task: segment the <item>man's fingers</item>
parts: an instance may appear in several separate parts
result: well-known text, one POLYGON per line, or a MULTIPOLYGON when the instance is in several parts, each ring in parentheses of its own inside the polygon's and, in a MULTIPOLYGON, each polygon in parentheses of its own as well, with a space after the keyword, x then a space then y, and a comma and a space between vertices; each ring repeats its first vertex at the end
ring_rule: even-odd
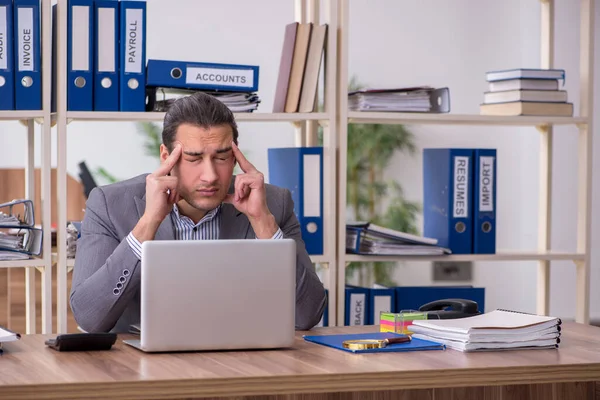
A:
POLYGON ((182 147, 180 143, 176 143, 173 150, 169 156, 154 173, 157 176, 165 176, 172 170, 174 166, 180 158, 182 151, 182 147))
POLYGON ((232 148, 234 156, 243 172, 249 173, 248 172, 256 171, 256 168, 247 160, 243 154, 239 149, 233 141, 232 144, 232 148))
POLYGON ((236 177, 235 182, 235 200, 238 201, 246 196, 250 192, 251 175, 242 175, 236 177))
POLYGON ((147 186, 154 189, 151 190, 166 193, 168 190, 172 192, 177 189, 178 184, 178 180, 176 177, 166 176, 157 177, 153 176, 149 176, 149 178, 147 182, 147 186))

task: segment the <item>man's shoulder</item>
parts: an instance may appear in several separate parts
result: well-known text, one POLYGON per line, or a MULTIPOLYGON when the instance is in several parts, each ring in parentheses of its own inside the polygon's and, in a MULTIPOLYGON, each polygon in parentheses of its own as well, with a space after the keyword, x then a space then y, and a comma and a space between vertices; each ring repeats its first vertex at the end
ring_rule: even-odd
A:
POLYGON ((286 188, 266 183, 265 186, 266 190, 267 198, 273 197, 274 198, 285 198, 286 194, 289 190, 286 188))
POLYGON ((115 197, 126 198, 143 197, 145 193, 146 183, 146 176, 149 174, 142 174, 122 181, 100 186, 94 190, 101 191, 105 198, 110 199, 115 197))
POLYGON ((267 204, 271 210, 276 209, 285 209, 291 207, 293 207, 293 203, 289 189, 271 184, 265 184, 267 204), (292 202, 292 204, 289 203, 292 202))

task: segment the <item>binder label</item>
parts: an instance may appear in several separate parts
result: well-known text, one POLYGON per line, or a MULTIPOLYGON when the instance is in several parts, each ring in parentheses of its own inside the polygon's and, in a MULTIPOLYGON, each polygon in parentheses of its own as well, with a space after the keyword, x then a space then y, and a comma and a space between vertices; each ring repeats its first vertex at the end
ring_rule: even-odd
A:
POLYGON ((90 7, 86 6, 72 6, 72 27, 71 31, 72 39, 72 65, 71 67, 73 71, 89 71, 90 69, 89 63, 90 41, 90 27, 89 23, 90 7))
POLYGON ((389 294, 384 296, 374 296, 373 316, 373 320, 377 323, 380 319, 380 314, 383 312, 391 312, 392 302, 392 298, 389 294))
POLYGON ((191 84, 216 85, 253 88, 254 84, 254 74, 252 70, 244 69, 225 69, 201 67, 188 67, 186 73, 186 83, 191 84))
POLYGON ((453 218, 466 218, 468 215, 468 184, 469 158, 464 156, 456 156, 454 159, 454 175, 453 180, 454 184, 453 193, 454 193, 453 200, 453 218))
POLYGON ((303 171, 304 177, 303 181, 304 185, 303 198, 303 213, 304 217, 321 217, 320 203, 321 195, 320 191, 321 187, 320 170, 321 170, 320 161, 320 155, 316 154, 308 154, 303 156, 304 160, 303 165, 303 171))
POLYGON ((494 164, 494 157, 485 156, 481 156, 479 168, 480 172, 479 181, 480 179, 479 186, 480 190, 479 197, 479 210, 493 212, 494 210, 493 200, 494 164))
POLYGON ((357 294, 355 293, 350 295, 350 316, 349 325, 365 325, 365 305, 366 295, 363 293, 357 294))
POLYGON ((7 6, 0 7, 0 69, 8 69, 7 50, 7 45, 8 47, 7 38, 7 8, 7 6))
POLYGON ((126 43, 122 44, 126 46, 125 65, 125 73, 142 73, 142 56, 143 40, 144 40, 142 32, 143 22, 143 9, 126 9, 126 43))
POLYGON ((33 8, 18 8, 18 61, 19 71, 34 71, 34 37, 33 8))
POLYGON ((115 9, 113 8, 101 7, 103 8, 98 8, 98 38, 97 36, 98 44, 98 72, 116 72, 116 62, 115 58, 116 52, 115 48, 116 44, 115 9))

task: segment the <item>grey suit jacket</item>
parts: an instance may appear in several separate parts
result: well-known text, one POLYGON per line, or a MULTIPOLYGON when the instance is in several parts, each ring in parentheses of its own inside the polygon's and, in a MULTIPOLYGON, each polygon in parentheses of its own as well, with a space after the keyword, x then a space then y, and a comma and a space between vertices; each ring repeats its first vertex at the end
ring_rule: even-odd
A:
MULTIPOLYGON (((145 211, 145 200, 146 174, 128 180, 94 189, 89 196, 81 229, 81 236, 78 240, 70 297, 70 304, 76 321, 81 328, 89 332, 111 331, 116 332, 126 332, 131 324, 140 322, 140 262, 131 249, 126 238, 145 211)), ((325 290, 315 271, 302 241, 299 223, 293 211, 293 202, 289 190, 266 184, 267 203, 285 237, 295 239, 297 247, 296 284, 296 328, 304 330, 314 327, 320 320, 326 304, 325 290)), ((223 204, 219 239, 255 239, 255 234, 246 216, 229 204, 223 204)), ((175 235, 171 217, 167 216, 156 233, 155 240, 175 240, 175 235)))

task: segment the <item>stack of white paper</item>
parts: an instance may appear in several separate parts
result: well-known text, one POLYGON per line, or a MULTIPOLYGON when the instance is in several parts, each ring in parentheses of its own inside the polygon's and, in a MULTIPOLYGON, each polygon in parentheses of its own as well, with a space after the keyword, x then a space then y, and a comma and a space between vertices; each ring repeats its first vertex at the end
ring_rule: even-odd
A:
POLYGON ((407 328, 414 333, 414 337, 433 341, 445 344, 449 348, 461 351, 504 350, 515 349, 538 349, 557 348, 560 341, 560 330, 561 320, 554 317, 541 316, 505 310, 495 310, 491 312, 471 317, 457 319, 435 320, 416 320, 407 328))
POLYGON ((166 112, 173 103, 180 98, 189 96, 199 91, 211 95, 219 100, 223 103, 233 112, 252 112, 257 109, 261 101, 259 97, 256 93, 238 92, 217 92, 186 89, 164 88, 161 87, 157 88, 151 88, 148 90, 155 90, 155 93, 150 93, 155 101, 151 102, 152 109, 148 111, 166 112))
POLYGON ((20 334, 9 331, 0 327, 0 343, 4 342, 8 342, 18 340, 21 338, 20 334))
POLYGON ((348 104, 350 110, 359 111, 421 112, 429 112, 432 108, 430 100, 430 94, 433 88, 426 86, 421 87, 400 88, 392 89, 368 89, 356 91, 349 93, 348 104))
POLYGON ((443 255, 451 253, 449 249, 437 246, 437 239, 424 237, 394 230, 376 225, 372 223, 356 221, 346 223, 346 250, 350 253, 368 255, 443 255))

